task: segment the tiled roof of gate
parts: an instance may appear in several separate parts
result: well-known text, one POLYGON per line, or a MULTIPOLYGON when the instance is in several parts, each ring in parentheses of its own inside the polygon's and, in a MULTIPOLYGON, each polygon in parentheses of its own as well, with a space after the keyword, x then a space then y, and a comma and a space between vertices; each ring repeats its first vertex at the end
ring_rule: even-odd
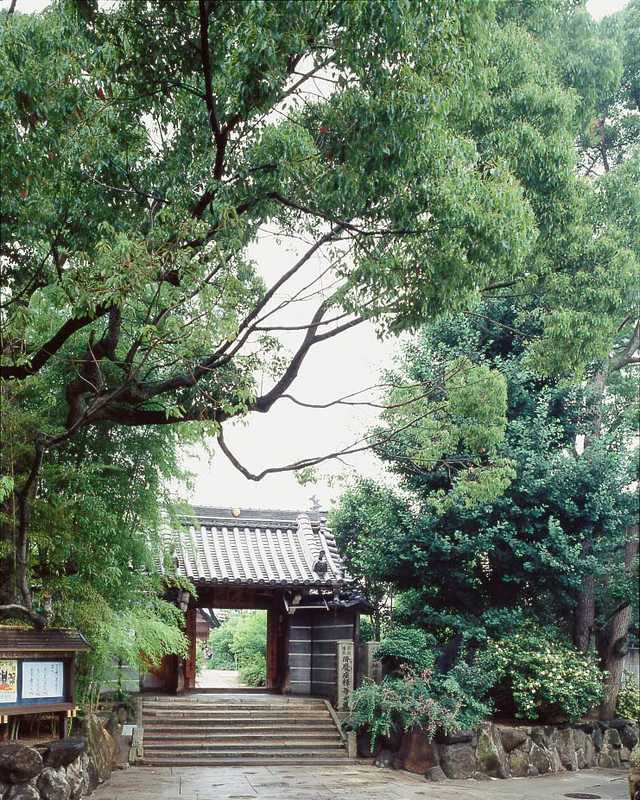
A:
POLYGON ((285 587, 338 587, 350 584, 352 579, 347 576, 332 533, 318 520, 311 520, 309 515, 287 510, 239 509, 195 506, 193 516, 183 516, 181 528, 172 533, 169 545, 172 549, 178 572, 196 583, 206 584, 271 585, 285 587), (326 561, 326 572, 314 570, 319 557, 326 561))

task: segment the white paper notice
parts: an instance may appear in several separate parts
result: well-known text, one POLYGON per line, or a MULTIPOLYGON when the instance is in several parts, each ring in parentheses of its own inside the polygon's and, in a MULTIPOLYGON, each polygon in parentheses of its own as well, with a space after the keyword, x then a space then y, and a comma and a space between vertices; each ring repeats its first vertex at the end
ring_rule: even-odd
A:
POLYGON ((21 695, 23 699, 50 698, 64 697, 64 663, 59 661, 53 662, 41 661, 37 662, 22 662, 22 688, 21 695))

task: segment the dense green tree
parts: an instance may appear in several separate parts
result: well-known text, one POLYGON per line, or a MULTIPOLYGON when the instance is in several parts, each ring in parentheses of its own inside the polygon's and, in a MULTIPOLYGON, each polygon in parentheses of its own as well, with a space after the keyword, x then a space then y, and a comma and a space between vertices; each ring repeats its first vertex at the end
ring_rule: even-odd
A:
POLYGON ((594 581, 594 626, 602 629, 621 606, 630 610, 637 589, 637 567, 628 562, 629 527, 637 517, 637 497, 631 489, 637 477, 637 452, 631 448, 632 430, 624 424, 627 398, 608 394, 608 413, 618 426, 609 425, 598 441, 582 449, 592 425, 590 387, 541 378, 527 367, 527 330, 515 329, 520 311, 505 302, 486 305, 476 317, 457 318, 427 328, 416 343, 408 348, 403 366, 389 381, 422 386, 460 356, 498 372, 507 384, 506 427, 502 441, 494 447, 495 457, 474 445, 475 428, 466 429, 470 417, 443 416, 441 399, 428 400, 435 407, 433 416, 445 430, 439 437, 452 443, 451 450, 426 454, 417 446, 425 432, 422 423, 377 447, 379 454, 396 479, 396 487, 383 489, 364 482, 347 491, 332 519, 352 570, 367 582, 389 583, 402 593, 396 617, 412 624, 418 623, 445 641, 459 632, 476 641, 503 633, 531 616, 543 624, 563 627, 570 638, 581 621, 580 600, 585 576, 594 581), (481 472, 491 473, 491 461, 497 459, 512 469, 504 486, 485 478, 483 491, 460 493, 460 476, 472 483, 481 472))
POLYGON ((209 643, 213 652, 212 664, 215 669, 238 669, 242 680, 252 686, 264 686, 266 682, 267 620, 266 611, 255 611, 250 613, 235 613, 230 616, 217 628, 212 631, 209 638, 209 643))
MULTIPOLYGON (((413 328, 442 314, 469 308, 482 297, 507 290, 545 295, 540 331, 576 369, 592 354, 607 355, 609 332, 619 324, 632 265, 624 259, 607 258, 606 276, 594 268, 618 243, 594 241, 586 182, 575 174, 575 141, 587 111, 563 76, 564 64, 558 57, 571 24, 585 24, 584 8, 563 2, 527 4, 400 0, 252 2, 199 0, 163 4, 123 0, 104 9, 94 0, 59 0, 40 15, 2 14, 0 138, 3 183, 1 365, 3 405, 11 409, 3 457, 0 613, 42 621, 33 608, 30 574, 39 553, 28 537, 34 499, 42 493, 41 469, 82 432, 199 423, 202 434, 215 434, 226 453, 221 424, 248 411, 266 412, 291 387, 310 349, 370 318, 383 334, 413 328), (297 260, 283 258, 270 285, 260 275, 252 248, 269 225, 302 243, 297 260), (303 324, 292 326, 276 314, 304 297, 312 310, 303 324), (289 354, 278 335, 293 326, 301 339, 289 354), (319 277, 313 262, 327 258, 319 277)), ((504 382, 486 366, 457 363, 446 379, 444 416, 455 416, 473 448, 494 455, 503 425, 504 382), (493 407, 486 410, 470 388, 478 381, 493 407)), ((629 72, 618 55, 626 36, 613 29, 591 66, 594 81, 629 72)), ((492 457, 479 488, 505 484, 510 466, 492 457)), ((398 425, 406 428, 409 405, 420 397, 398 397, 398 425)), ((457 485, 461 498, 479 495, 467 473, 457 485)), ((427 459, 452 440, 432 445, 425 438, 417 444, 427 459)), ((315 463, 312 457, 288 468, 315 463)))

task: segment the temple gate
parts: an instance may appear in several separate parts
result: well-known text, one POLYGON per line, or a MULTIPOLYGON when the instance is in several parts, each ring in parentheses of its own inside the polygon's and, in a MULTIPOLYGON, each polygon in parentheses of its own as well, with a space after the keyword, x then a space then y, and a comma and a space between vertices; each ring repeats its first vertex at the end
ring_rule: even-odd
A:
POLYGON ((346 573, 333 536, 319 513, 301 514, 292 511, 218 508, 195 506, 193 515, 183 517, 178 527, 167 538, 176 574, 192 581, 197 590, 197 599, 179 591, 175 599, 185 610, 190 647, 187 659, 165 658, 161 669, 143 677, 143 689, 176 693, 196 689, 196 609, 230 608, 267 610, 267 690, 278 693, 324 697, 335 706, 344 704, 344 696, 358 679, 354 645, 358 640, 359 615, 367 606, 355 592, 353 581, 346 573))

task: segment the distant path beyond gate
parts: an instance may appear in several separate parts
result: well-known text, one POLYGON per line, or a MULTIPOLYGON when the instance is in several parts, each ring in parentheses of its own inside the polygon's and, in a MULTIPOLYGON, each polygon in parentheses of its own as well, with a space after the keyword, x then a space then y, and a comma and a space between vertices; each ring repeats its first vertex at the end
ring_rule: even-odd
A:
POLYGON ((247 688, 246 684, 241 681, 239 672, 234 670, 203 669, 198 673, 196 681, 196 689, 214 688, 239 689, 247 688))

